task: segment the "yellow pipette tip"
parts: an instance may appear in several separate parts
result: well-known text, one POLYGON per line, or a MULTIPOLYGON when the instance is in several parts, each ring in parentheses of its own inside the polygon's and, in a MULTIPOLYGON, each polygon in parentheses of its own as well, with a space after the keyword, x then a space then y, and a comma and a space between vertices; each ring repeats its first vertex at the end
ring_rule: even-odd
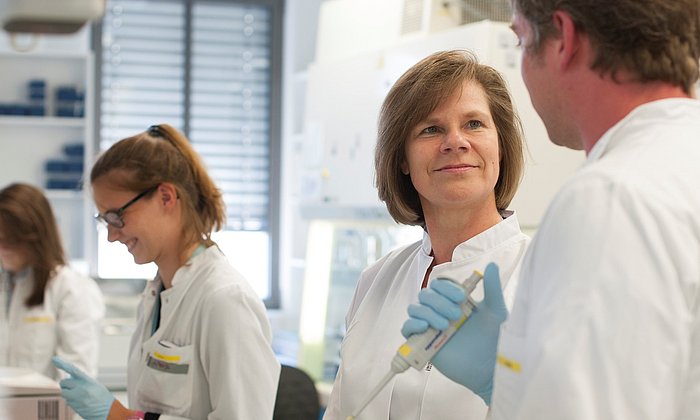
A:
POLYGON ((351 415, 352 416, 347 416, 345 420, 355 420, 355 417, 351 415))

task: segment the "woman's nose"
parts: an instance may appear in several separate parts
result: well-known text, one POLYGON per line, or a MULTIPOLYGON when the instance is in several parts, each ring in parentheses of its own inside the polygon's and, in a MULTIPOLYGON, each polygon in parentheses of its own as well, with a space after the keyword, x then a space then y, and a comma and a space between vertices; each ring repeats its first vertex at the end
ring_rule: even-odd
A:
POLYGON ((471 148, 471 145, 468 138, 466 134, 460 130, 451 130, 446 133, 443 141, 441 145, 441 151, 461 150, 459 149, 468 150, 471 148))
POLYGON ((117 239, 121 230, 121 229, 108 224, 107 223, 107 228, 108 234, 107 238, 109 242, 115 242, 117 239))

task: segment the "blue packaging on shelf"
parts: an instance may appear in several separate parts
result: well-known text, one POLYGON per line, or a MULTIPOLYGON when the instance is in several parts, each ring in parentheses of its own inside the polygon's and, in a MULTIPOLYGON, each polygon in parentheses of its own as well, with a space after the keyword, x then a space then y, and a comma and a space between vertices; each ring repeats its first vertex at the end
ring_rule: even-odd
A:
POLYGON ((84 93, 72 86, 59 86, 55 91, 55 115, 61 117, 84 117, 84 93))
POLYGON ((9 115, 27 115, 29 114, 29 110, 27 105, 19 104, 10 104, 9 111, 9 115))
POLYGON ((59 117, 84 117, 84 110, 82 106, 70 105, 72 106, 60 106, 56 108, 55 115, 59 117))
POLYGON ((46 87, 46 81, 42 79, 33 79, 28 81, 28 86, 31 88, 42 88, 42 89, 46 87))
POLYGON ((65 155, 71 157, 81 158, 82 159, 84 155, 84 145, 81 143, 75 143, 73 144, 68 144, 64 146, 63 150, 65 155))
POLYGON ((82 189, 82 183, 81 179, 57 179, 49 178, 46 182, 46 189, 61 189, 78 190, 82 189))
POLYGON ((56 90, 56 100, 61 101, 73 101, 80 100, 81 96, 75 87, 58 87, 56 90))
POLYGON ((27 108, 28 112, 27 115, 36 116, 44 116, 45 114, 45 106, 43 105, 29 105, 27 108))
POLYGON ((28 82, 28 99, 32 102, 44 101, 46 97, 46 84, 44 80, 35 79, 28 82))
POLYGON ((84 166, 82 160, 61 160, 54 159, 46 161, 45 165, 45 169, 47 172, 60 173, 72 173, 81 176, 83 171, 84 166))

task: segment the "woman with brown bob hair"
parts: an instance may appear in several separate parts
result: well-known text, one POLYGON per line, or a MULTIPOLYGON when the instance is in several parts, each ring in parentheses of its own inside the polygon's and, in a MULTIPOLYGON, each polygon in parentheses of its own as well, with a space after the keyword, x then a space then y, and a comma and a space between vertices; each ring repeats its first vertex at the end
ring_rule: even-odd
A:
MULTIPOLYGON (((469 51, 454 50, 435 53, 420 61, 401 76, 388 93, 380 112, 375 157, 376 183, 379 196, 396 222, 407 225, 419 225, 425 229, 423 240, 391 252, 363 272, 346 318, 347 330, 341 349, 341 362, 325 419, 343 419, 358 407, 370 386, 378 383, 391 364, 391 359, 404 339, 400 333, 408 305, 417 302, 419 291, 433 279, 443 277, 461 282, 475 270, 482 271, 490 261, 498 263, 509 305, 515 289, 520 262, 530 239, 522 233, 515 214, 507 209, 521 179, 524 165, 524 147, 522 129, 504 79, 495 69, 481 64, 469 51)), ((410 370, 397 376, 363 411, 362 418, 381 419, 397 418, 446 419, 485 419, 488 408, 479 396, 456 384, 429 365, 425 371, 410 370)))
POLYGON ((94 281, 69 267, 51 206, 41 190, 31 185, 16 182, 0 190, 0 300, 4 308, 0 311, 0 365, 32 369, 54 379, 59 379, 59 373, 51 363, 52 356, 59 356, 74 363, 94 376, 97 372, 99 333, 99 322, 105 312, 101 292, 94 281))
POLYGON ((128 356, 127 388, 130 410, 125 407, 103 386, 73 366, 57 358, 54 363, 72 376, 61 382, 62 394, 72 408, 87 420, 166 419, 259 419, 272 418, 280 367, 271 347, 271 330, 263 303, 242 275, 234 269, 211 237, 212 232, 223 227, 226 216, 223 198, 188 139, 171 126, 163 124, 117 142, 101 155, 93 167, 90 180, 98 213, 95 217, 106 226, 109 241, 124 243, 137 264, 155 263, 158 269, 156 277, 146 285, 137 313, 137 323, 128 356))

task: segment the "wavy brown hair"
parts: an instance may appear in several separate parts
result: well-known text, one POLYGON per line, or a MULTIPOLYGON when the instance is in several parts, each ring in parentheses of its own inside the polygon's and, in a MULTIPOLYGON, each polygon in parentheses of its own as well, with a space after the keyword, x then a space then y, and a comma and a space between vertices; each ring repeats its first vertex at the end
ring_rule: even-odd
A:
POLYGON ((423 120, 466 81, 474 81, 484 89, 498 135, 500 158, 500 172, 495 188, 496 206, 499 211, 505 210, 510 203, 522 178, 524 167, 524 140, 521 122, 515 110, 505 81, 498 71, 489 66, 480 64, 474 54, 465 50, 452 50, 434 53, 420 61, 404 73, 392 87, 384 101, 379 115, 377 144, 375 150, 375 182, 380 200, 384 201, 391 216, 398 223, 424 226, 424 216, 419 196, 409 176, 402 173, 401 166, 406 159, 405 148, 412 129, 423 120))
POLYGON ((36 306, 43 304, 46 287, 50 279, 56 274, 58 267, 66 264, 66 258, 61 239, 54 215, 49 202, 41 190, 29 184, 15 183, 0 190, 0 241, 26 253, 30 267, 33 271, 33 287, 25 302, 26 307, 36 306))
POLYGON ((513 0, 513 8, 529 22, 533 31, 533 43, 525 47, 535 53, 539 51, 545 39, 559 36, 551 18, 557 9, 570 14, 577 28, 589 36, 595 50, 595 57, 591 67, 602 75, 610 74, 614 81, 619 70, 635 75, 638 82, 661 81, 682 87, 686 93, 692 94, 699 76, 698 63, 700 56, 700 1, 695 0, 513 0))
POLYGON ((152 126, 145 132, 118 141, 100 156, 92 168, 90 178, 92 184, 100 177, 107 176, 114 171, 124 172, 126 176, 110 178, 110 182, 120 189, 137 192, 144 191, 164 182, 174 184, 184 212, 182 231, 187 245, 196 242, 202 241, 208 246, 212 244, 211 233, 222 228, 226 218, 225 207, 221 192, 208 174, 203 162, 184 135, 170 125, 162 124, 156 126, 152 126))

